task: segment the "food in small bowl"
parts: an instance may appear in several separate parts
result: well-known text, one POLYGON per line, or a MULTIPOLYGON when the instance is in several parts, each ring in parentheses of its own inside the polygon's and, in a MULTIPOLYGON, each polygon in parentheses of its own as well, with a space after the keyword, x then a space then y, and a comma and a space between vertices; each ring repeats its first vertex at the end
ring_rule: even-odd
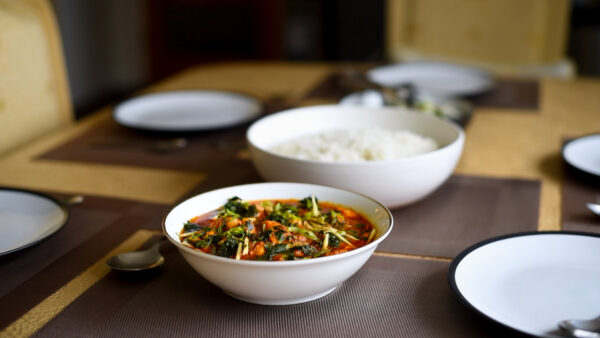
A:
POLYGON ((446 181, 454 169, 462 153, 465 132, 455 123, 408 110, 386 107, 357 107, 334 105, 327 105, 292 109, 264 117, 252 124, 247 133, 247 137, 253 162, 261 176, 269 181, 291 181, 327 185, 358 192, 376 199, 391 208, 407 205, 426 197, 446 181))
POLYGON ((377 201, 363 195, 331 187, 297 183, 259 183, 224 188, 201 194, 186 200, 172 209, 164 219, 163 229, 168 238, 178 249, 186 261, 205 278, 235 298, 252 303, 279 305, 305 302, 325 296, 357 271, 366 262, 377 246, 391 232, 393 220, 390 211, 377 201))
POLYGON ((417 112, 442 118, 448 119, 462 126, 466 124, 472 116, 473 110, 473 105, 468 101, 458 98, 453 98, 423 94, 416 94, 410 104, 405 100, 401 99, 391 102, 386 102, 383 97, 382 93, 372 89, 368 89, 363 91, 352 93, 342 98, 339 102, 340 105, 351 106, 363 106, 380 107, 384 106, 404 108, 405 109, 412 109, 417 112))

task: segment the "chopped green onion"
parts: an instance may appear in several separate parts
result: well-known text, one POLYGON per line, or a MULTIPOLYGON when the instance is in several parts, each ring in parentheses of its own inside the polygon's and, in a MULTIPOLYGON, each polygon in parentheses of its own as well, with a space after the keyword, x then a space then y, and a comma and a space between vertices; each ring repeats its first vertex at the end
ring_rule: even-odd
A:
POLYGON ((316 199, 314 195, 311 195, 312 205, 312 210, 313 216, 318 217, 320 215, 317 202, 316 203, 316 199))
POLYGON ((376 233, 376 229, 373 228, 371 232, 367 241, 367 242, 371 242, 373 238, 374 238, 376 233))
POLYGON ((241 241, 238 245, 238 246, 235 258, 236 260, 240 260, 241 258, 242 248, 242 244, 241 241))
POLYGON ((243 251, 242 252, 243 255, 247 255, 249 251, 249 239, 250 238, 246 237, 244 239, 243 251))

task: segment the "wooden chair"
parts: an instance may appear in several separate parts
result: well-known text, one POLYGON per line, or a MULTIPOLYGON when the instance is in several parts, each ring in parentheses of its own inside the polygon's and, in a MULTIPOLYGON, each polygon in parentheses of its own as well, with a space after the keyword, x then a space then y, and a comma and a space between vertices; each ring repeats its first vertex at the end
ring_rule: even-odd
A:
POLYGON ((570 6, 569 0, 398 0, 386 0, 387 24, 387 55, 390 61, 430 60, 435 61, 447 61, 471 64, 487 68, 496 73, 508 75, 569 77, 574 74, 574 67, 566 55, 570 6))
POLYGON ((72 123, 73 115, 60 37, 51 4, 45 0, 0 0, 0 155, 8 152, 54 130, 72 123))

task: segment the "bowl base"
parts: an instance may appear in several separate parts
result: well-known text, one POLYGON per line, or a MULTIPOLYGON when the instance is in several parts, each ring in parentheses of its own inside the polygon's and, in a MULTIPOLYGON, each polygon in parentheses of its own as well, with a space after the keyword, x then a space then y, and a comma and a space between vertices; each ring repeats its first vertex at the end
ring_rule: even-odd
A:
POLYGON ((288 299, 276 299, 272 300, 266 299, 257 299, 249 298, 224 290, 223 290, 226 294, 232 297, 245 302, 263 305, 289 305, 302 303, 312 301, 318 299, 327 295, 333 291, 338 287, 336 285, 335 287, 320 293, 313 295, 304 297, 288 299))

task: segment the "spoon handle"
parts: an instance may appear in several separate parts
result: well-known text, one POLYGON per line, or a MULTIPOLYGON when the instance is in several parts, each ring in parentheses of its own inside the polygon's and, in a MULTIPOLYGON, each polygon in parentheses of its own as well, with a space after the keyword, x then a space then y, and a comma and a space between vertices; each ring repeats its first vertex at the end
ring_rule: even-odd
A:
POLYGON ((74 195, 69 197, 68 197, 63 200, 63 203, 68 206, 81 203, 84 201, 84 196, 82 195, 74 195))
POLYGON ((169 241, 167 239, 165 236, 163 236, 153 244, 152 245, 149 249, 150 250, 159 251, 163 244, 169 241))

